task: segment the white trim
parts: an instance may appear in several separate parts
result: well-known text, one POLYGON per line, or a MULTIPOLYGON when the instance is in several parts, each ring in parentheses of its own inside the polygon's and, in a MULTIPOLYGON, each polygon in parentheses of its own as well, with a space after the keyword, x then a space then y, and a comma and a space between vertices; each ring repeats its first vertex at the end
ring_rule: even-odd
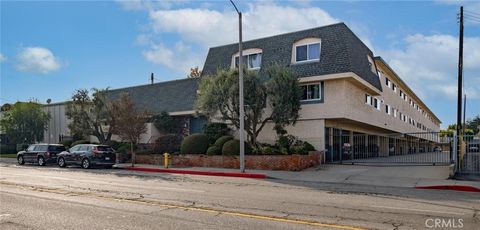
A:
POLYGON ((341 79, 346 78, 350 78, 361 84, 362 86, 366 87, 365 90, 370 94, 377 95, 381 95, 381 94, 380 90, 376 88, 353 72, 347 72, 343 73, 330 74, 307 77, 303 77, 299 78, 299 83, 317 82, 331 80, 341 79))
MULTIPOLYGON (((310 99, 300 100, 301 102, 316 101, 321 101, 323 99, 322 96, 322 86, 321 88, 322 82, 317 82, 319 83, 311 83, 303 84, 299 85, 302 86, 300 87, 307 86, 307 90, 309 85, 317 85, 319 86, 318 91, 319 98, 317 99, 310 99)), ((303 96, 303 91, 302 94, 303 96)))
POLYGON ((320 38, 313 37, 309 37, 297 41, 293 43, 292 48, 291 64, 299 64, 311 62, 316 62, 320 60, 320 58, 316 59, 308 59, 308 45, 317 44, 319 44, 319 53, 321 56, 322 46, 321 48, 322 42, 320 38), (306 45, 307 47, 307 60, 300 61, 296 61, 296 56, 297 58, 296 52, 296 48, 299 46, 304 46, 306 45))
MULTIPOLYGON (((251 49, 242 50, 242 54, 243 56, 247 56, 247 63, 243 63, 247 66, 247 69, 252 70, 256 70, 260 69, 260 67, 248 68, 248 57, 249 55, 258 54, 262 54, 262 58, 263 56, 263 50, 258 48, 249 48, 251 49)), ((235 60, 238 56, 239 58, 239 52, 237 52, 232 55, 231 63, 231 67, 232 69, 236 68, 235 64, 235 60)), ((261 66, 261 61, 260 64, 261 66)))
POLYGON ((195 110, 189 110, 187 111, 181 111, 169 112, 169 115, 173 116, 182 115, 188 115, 195 114, 195 110))

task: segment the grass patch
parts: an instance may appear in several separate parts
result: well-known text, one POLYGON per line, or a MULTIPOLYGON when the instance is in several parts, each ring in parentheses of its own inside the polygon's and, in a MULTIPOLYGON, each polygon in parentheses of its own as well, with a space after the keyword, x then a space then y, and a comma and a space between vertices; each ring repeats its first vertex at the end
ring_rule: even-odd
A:
POLYGON ((16 153, 8 154, 2 154, 4 153, 0 154, 0 158, 16 158, 17 156, 17 154, 16 153))

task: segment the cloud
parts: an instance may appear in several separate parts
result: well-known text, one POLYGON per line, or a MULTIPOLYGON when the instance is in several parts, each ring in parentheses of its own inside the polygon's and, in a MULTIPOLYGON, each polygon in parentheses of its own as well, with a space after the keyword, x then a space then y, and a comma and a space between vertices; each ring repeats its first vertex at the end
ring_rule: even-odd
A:
POLYGON ((121 6, 124 9, 130 11, 141 11, 145 10, 164 9, 168 9, 175 5, 176 4, 182 3, 182 4, 186 1, 174 0, 164 0, 160 1, 144 0, 117 0, 117 1, 121 6))
POLYGON ((45 74, 58 70, 62 67, 58 59, 49 49, 41 47, 26 47, 21 50, 17 57, 18 62, 17 69, 24 72, 40 73, 45 74))
MULTIPOLYGON (((149 47, 142 52, 146 60, 156 64, 163 65, 171 69, 182 71, 188 71, 191 66, 203 66, 203 62, 209 47, 238 42, 238 15, 233 9, 225 11, 215 10, 204 8, 185 8, 171 9, 163 7, 149 7, 143 7, 149 14, 149 28, 137 37, 135 44, 149 47), (179 38, 172 44, 161 38, 173 35, 179 38), (193 45, 197 49, 192 49, 187 45, 193 45), (186 65, 190 65, 187 69, 186 65)), ((339 22, 339 20, 331 16, 325 11, 317 7, 300 7, 281 6, 271 2, 255 2, 247 5, 247 9, 243 11, 243 40, 247 40, 326 25, 339 22)), ((141 9, 141 6, 130 6, 131 9, 141 9)), ((140 4, 146 5, 142 1, 140 4)))
POLYGON ((4 55, 0 53, 0 62, 3 62, 7 60, 7 59, 4 55))
POLYGON ((145 59, 152 63, 157 64, 163 65, 169 68, 178 70, 188 74, 189 69, 196 66, 202 66, 198 64, 201 63, 205 56, 192 52, 191 47, 180 41, 173 45, 173 47, 169 48, 162 43, 152 44, 149 50, 147 50, 142 53, 145 59))
MULTIPOLYGON (((199 9, 183 8, 185 9, 151 11, 149 15, 152 27, 156 33, 178 33, 183 40, 206 46, 216 46, 224 44, 237 42, 238 36, 238 16, 233 10, 225 11, 221 11, 206 9, 199 9)), ((303 8, 299 8, 287 6, 280 6, 273 3, 258 3, 256 4, 249 4, 248 10, 243 13, 243 31, 244 39, 248 40, 288 32, 326 25, 338 22, 339 20, 334 18, 322 9, 315 7, 303 8)))
MULTIPOLYGON (((442 34, 433 35, 415 34, 404 38, 405 49, 393 49, 379 52, 383 57, 399 75, 415 92, 419 92, 419 96, 431 99, 453 99, 457 96, 458 38, 450 35, 442 34)), ((464 73, 465 91, 470 99, 480 99, 480 88, 479 79, 476 74, 480 71, 480 37, 464 37, 464 73)))

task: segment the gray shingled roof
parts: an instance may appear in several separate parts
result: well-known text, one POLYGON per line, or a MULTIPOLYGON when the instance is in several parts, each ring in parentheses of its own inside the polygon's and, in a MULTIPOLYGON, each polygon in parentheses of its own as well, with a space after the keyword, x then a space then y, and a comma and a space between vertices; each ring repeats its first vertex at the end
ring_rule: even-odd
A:
POLYGON ((187 111, 194 110, 194 105, 196 98, 199 79, 195 78, 193 79, 184 79, 137 86, 117 89, 109 90, 107 93, 107 98, 111 100, 117 100, 124 93, 128 93, 137 107, 141 110, 145 109, 151 113, 157 114, 163 111, 170 112, 187 111))
MULTIPOLYGON (((346 72, 354 72, 379 90, 383 90, 378 76, 370 71, 367 55, 373 56, 372 51, 343 23, 340 23, 331 25, 258 39, 243 42, 243 49, 258 48, 262 49, 262 67, 267 66, 275 62, 290 67, 292 71, 300 77, 305 77, 346 72), (291 64, 292 46, 294 42, 307 37, 317 37, 321 39, 321 54, 319 62, 315 62, 300 64, 291 64)), ((218 68, 230 68, 232 55, 238 52, 238 43, 215 47, 210 48, 203 69, 202 75, 213 75, 218 68)), ((262 74, 265 68, 260 68, 260 74, 262 74)))

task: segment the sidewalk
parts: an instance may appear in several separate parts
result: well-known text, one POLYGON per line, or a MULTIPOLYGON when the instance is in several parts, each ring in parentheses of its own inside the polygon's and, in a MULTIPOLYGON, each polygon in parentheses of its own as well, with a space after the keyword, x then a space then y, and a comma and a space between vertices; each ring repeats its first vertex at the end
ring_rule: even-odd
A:
MULTIPOLYGON (((284 171, 252 170, 245 170, 249 174, 266 175, 266 178, 290 181, 321 183, 335 183, 358 184, 376 186, 403 187, 416 187, 446 185, 459 185, 472 186, 480 188, 480 181, 471 181, 453 180, 449 179, 448 166, 395 166, 387 167, 371 166, 349 165, 323 165, 316 168, 311 168, 300 172, 284 171)), ((202 167, 191 167, 187 168, 168 168, 174 170, 216 173, 239 173, 239 169, 210 168, 202 167)), ((163 166, 155 165, 148 165, 136 164, 134 168, 144 168, 163 169, 163 166)), ((118 164, 116 167, 125 169, 131 166, 130 164, 118 164)))

